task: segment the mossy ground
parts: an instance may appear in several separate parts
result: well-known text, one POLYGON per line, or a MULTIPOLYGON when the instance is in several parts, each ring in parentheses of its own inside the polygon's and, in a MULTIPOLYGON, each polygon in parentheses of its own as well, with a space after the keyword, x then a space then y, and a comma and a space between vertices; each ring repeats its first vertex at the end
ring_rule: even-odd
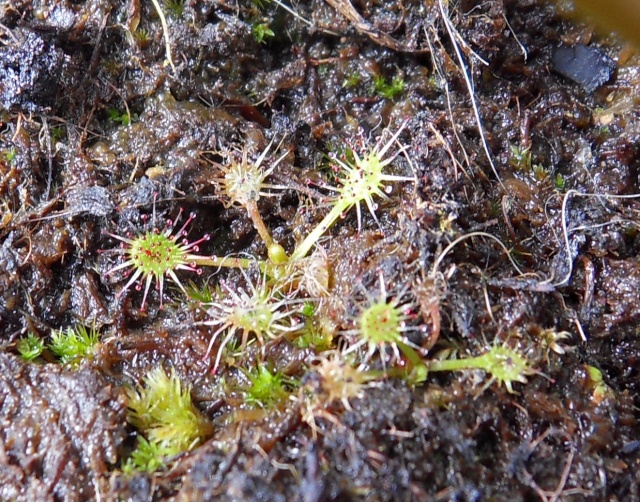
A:
MULTIPOLYGON (((4 445, 12 470, 0 469, 0 498, 25 499, 30 492, 71 500, 100 498, 280 500, 639 500, 640 310, 639 211, 638 200, 581 196, 586 193, 630 195, 640 192, 637 135, 638 54, 558 12, 555 6, 531 0, 449 3, 448 11, 437 2, 348 3, 316 0, 292 5, 307 23, 273 3, 192 1, 166 11, 174 69, 167 62, 162 29, 152 2, 90 0, 86 2, 17 2, 0 7, 0 100, 3 107, 0 140, 0 334, 6 371, 0 419, 11 427, 4 445), (329 294, 314 305, 313 342, 279 338, 226 350, 215 375, 206 354, 212 332, 204 310, 167 285, 162 311, 158 292, 151 288, 143 311, 140 291, 117 295, 124 278, 108 276, 113 257, 97 252, 114 245, 103 231, 123 236, 149 226, 154 204, 160 219, 195 212, 188 240, 210 235, 199 254, 267 257, 267 249, 243 207, 230 207, 215 189, 225 151, 248 152, 256 157, 271 145, 279 145, 271 184, 286 188, 259 200, 258 209, 273 237, 290 254, 330 209, 327 185, 338 178, 327 160, 373 141, 388 126, 393 133, 406 121, 392 175, 415 175, 416 183, 393 183, 371 213, 349 211, 321 238, 328 275, 317 279, 329 294), (406 313, 407 335, 428 357, 480 355, 504 343, 537 362, 526 383, 513 383, 514 395, 479 371, 430 374, 425 382, 412 386, 400 377, 363 380, 361 389, 327 389, 318 356, 328 337, 333 349, 346 342, 367 297, 379 291, 382 276, 389 296, 404 294, 413 309, 406 313), (123 385, 133 385, 161 363, 190 386, 194 404, 215 430, 208 439, 155 474, 123 475, 119 470, 136 441, 123 409, 123 385), (49 342, 51 331, 77 324, 96 327, 102 343, 81 372, 100 392, 100 405, 87 409, 75 377, 58 369, 47 353, 26 368, 17 361, 17 342, 31 332, 49 342), (552 51, 559 44, 589 43, 619 62, 614 77, 591 94, 549 70, 552 51), (75 447, 63 459, 45 458, 46 468, 34 468, 18 437, 46 415, 48 440, 39 442, 44 456, 58 434, 75 447), (264 408, 246 402, 247 370, 262 365, 282 377, 287 396, 264 408), (78 405, 84 416, 97 416, 110 441, 87 425, 68 438, 66 424, 78 405), (494 241, 478 235, 441 254, 454 239, 481 230, 503 241, 522 276, 494 241), (21 393, 58 380, 62 386, 30 406, 21 393), (486 144, 485 150, 454 40, 474 82, 474 97, 486 144), (256 26, 266 25, 273 34, 256 38, 256 26)), ((247 287, 244 273, 209 270, 199 276, 179 275, 210 297, 222 278, 228 287, 247 287)), ((372 372, 390 359, 371 357, 372 372)))

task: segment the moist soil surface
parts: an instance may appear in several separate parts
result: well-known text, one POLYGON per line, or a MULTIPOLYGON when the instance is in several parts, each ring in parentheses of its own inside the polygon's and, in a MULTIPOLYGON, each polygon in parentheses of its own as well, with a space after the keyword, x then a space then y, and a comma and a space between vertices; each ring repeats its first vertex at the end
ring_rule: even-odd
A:
POLYGON ((254 1, 33 1, 12 1, 0 5, 0 421, 0 500, 510 500, 640 500, 640 291, 639 172, 639 53, 574 17, 571 6, 525 0, 440 2, 315 0, 290 4, 254 1), (250 193, 269 234, 289 255, 335 205, 345 166, 373 151, 389 161, 384 170, 391 177, 371 199, 349 208, 314 242, 314 260, 302 260, 276 304, 281 330, 237 329, 215 317, 216 308, 277 276, 248 205, 233 203, 223 186, 230 164, 257 163, 267 175, 260 194, 250 193), (159 366, 182 381, 208 428, 185 452, 162 458, 156 469, 124 468, 144 435, 127 409, 132 388, 141 388, 149 371, 159 366), (245 260, 246 268, 184 265, 160 287, 126 267, 129 241, 153 231, 200 242, 196 254, 245 260), (92 355, 65 363, 51 347, 54 334, 84 326, 100 338, 92 355), (387 303, 400 318, 393 340, 368 341, 362 315, 375 302, 387 303), (499 347, 509 350, 501 363, 515 375, 493 370, 437 371, 433 361, 457 361, 486 354, 499 347), (256 368, 268 368, 281 382, 278 400, 251 390, 256 368), (30 335, 45 346, 30 362, 19 346, 30 335))

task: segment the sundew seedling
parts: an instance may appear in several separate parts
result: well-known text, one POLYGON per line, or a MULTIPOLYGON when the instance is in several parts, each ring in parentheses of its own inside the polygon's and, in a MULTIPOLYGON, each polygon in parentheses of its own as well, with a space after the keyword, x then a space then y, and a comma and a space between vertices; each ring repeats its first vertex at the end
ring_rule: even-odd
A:
POLYGON ((285 152, 270 164, 268 168, 263 168, 263 164, 270 152, 273 144, 273 139, 267 147, 263 150, 255 161, 249 160, 249 154, 246 148, 242 150, 240 159, 235 151, 221 152, 227 162, 220 164, 221 176, 213 182, 226 207, 234 205, 244 207, 267 248, 269 258, 274 263, 285 263, 288 258, 283 247, 274 242, 259 212, 257 203, 261 197, 274 195, 271 190, 288 188, 284 186, 268 184, 266 180, 274 170, 290 152, 285 152))
POLYGON ((208 358, 219 337, 224 334, 224 338, 220 344, 213 369, 214 373, 219 366, 224 348, 230 340, 238 334, 242 336, 242 348, 246 346, 250 335, 254 335, 260 344, 264 345, 265 338, 274 339, 283 334, 299 330, 303 325, 296 317, 302 301, 285 296, 279 285, 272 285, 265 274, 261 273, 255 282, 250 278, 249 274, 243 271, 246 286, 232 285, 225 281, 221 281, 221 287, 216 298, 211 302, 203 305, 209 317, 205 325, 217 326, 217 330, 213 334, 205 358, 208 358))
POLYGON ((373 147, 369 147, 364 141, 350 149, 350 154, 341 157, 334 155, 331 159, 338 171, 339 187, 327 187, 337 194, 331 210, 324 218, 293 252, 291 259, 300 259, 306 256, 323 234, 340 218, 355 205, 357 213, 358 229, 362 228, 362 215, 361 204, 365 204, 373 218, 377 221, 376 211, 378 207, 375 198, 387 199, 392 189, 391 182, 401 182, 414 181, 414 177, 395 175, 386 173, 387 167, 392 164, 399 154, 405 152, 406 147, 401 145, 394 151, 393 146, 399 143, 398 138, 407 125, 406 120, 395 133, 391 134, 387 129, 382 133, 373 147))
POLYGON ((527 376, 541 373, 532 367, 532 362, 520 351, 505 344, 496 344, 485 353, 479 356, 459 359, 432 360, 427 363, 428 371, 455 371, 480 369, 492 376, 481 390, 485 389, 495 381, 504 385, 509 393, 516 393, 512 385, 517 382, 524 384, 528 382, 527 376))
POLYGON ((371 293, 365 290, 366 301, 358 306, 359 313, 354 320, 355 327, 343 333, 353 341, 352 345, 343 353, 347 354, 358 351, 361 347, 366 347, 364 361, 369 361, 375 352, 379 350, 382 363, 386 366, 386 358, 387 350, 392 350, 393 360, 399 360, 401 351, 413 365, 420 364, 420 358, 417 351, 421 350, 419 346, 412 343, 406 336, 408 332, 417 329, 408 324, 416 307, 412 302, 403 302, 404 292, 400 292, 397 296, 389 298, 383 275, 379 274, 379 292, 371 293))
POLYGON ((155 198, 154 201, 152 229, 135 236, 129 233, 126 237, 109 232, 103 232, 107 235, 121 242, 121 247, 100 252, 115 254, 124 258, 123 262, 113 267, 106 272, 105 276, 110 276, 120 271, 125 270, 128 276, 128 280, 122 289, 117 293, 117 297, 122 297, 135 283, 135 289, 141 291, 144 283, 144 292, 141 307, 144 311, 151 284, 154 280, 160 297, 160 308, 162 308, 165 276, 170 279, 187 295, 185 288, 175 272, 179 270, 184 270, 201 274, 202 270, 197 264, 209 264, 210 258, 197 255, 201 243, 209 240, 208 233, 193 242, 187 241, 188 229, 191 223, 195 218, 195 214, 191 213, 181 227, 176 232, 175 228, 179 221, 183 212, 182 207, 175 220, 167 220, 164 230, 159 230, 156 225, 155 198))

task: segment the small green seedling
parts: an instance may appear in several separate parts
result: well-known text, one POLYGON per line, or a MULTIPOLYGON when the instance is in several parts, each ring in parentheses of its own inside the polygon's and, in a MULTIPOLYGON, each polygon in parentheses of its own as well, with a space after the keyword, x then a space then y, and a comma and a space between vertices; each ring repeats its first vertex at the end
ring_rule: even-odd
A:
POLYGON ((13 164, 14 161, 17 155, 17 151, 15 147, 12 147, 2 152, 2 155, 7 163, 12 164, 13 164))
POLYGON ((332 347, 334 337, 334 333, 331 329, 326 329, 318 319, 310 318, 306 320, 304 328, 302 328, 299 335, 292 342, 299 348, 304 349, 311 348, 317 353, 326 351, 332 347))
POLYGON ((62 364, 68 364, 76 368, 81 362, 92 357, 96 350, 99 339, 98 331, 94 328, 88 328, 82 325, 79 325, 74 328, 69 328, 65 331, 61 330, 52 332, 49 348, 53 354, 57 356, 62 364))
POLYGON ((592 398, 595 403, 599 404, 607 398, 615 397, 612 390, 604 381, 602 373, 598 368, 589 365, 585 365, 588 374, 590 387, 592 391, 592 398))
POLYGON ((50 131, 51 139, 52 143, 56 143, 60 141, 64 138, 66 134, 66 129, 62 126, 52 126, 50 127, 50 131))
POLYGON ((566 353, 564 346, 560 342, 571 337, 570 333, 563 331, 558 331, 553 328, 548 328, 544 329, 539 329, 534 332, 535 335, 541 348, 544 352, 544 358, 548 365, 550 361, 549 357, 551 350, 560 356, 566 353))
POLYGON ((541 182, 547 180, 549 176, 549 172, 545 167, 540 164, 535 164, 532 168, 533 175, 535 179, 535 180, 541 182))
POLYGON ((151 442, 139 435, 136 447, 127 459, 122 468, 123 473, 131 475, 137 472, 143 472, 152 473, 165 466, 169 458, 181 452, 175 448, 159 442, 151 442))
POLYGON ((525 172, 529 172, 532 167, 532 155, 531 150, 529 146, 525 147, 518 145, 509 145, 510 153, 509 164, 516 169, 525 172))
POLYGON ((30 332, 26 338, 20 339, 17 344, 17 349, 21 357, 24 361, 31 362, 38 358, 42 353, 44 349, 44 341, 39 337, 30 332))
POLYGON ((185 0, 166 0, 164 5, 167 12, 171 17, 175 18, 179 18, 183 15, 185 6, 185 0))
POLYGON ((126 111, 122 112, 116 108, 111 107, 107 109, 107 113, 109 120, 121 124, 122 126, 126 126, 130 125, 132 116, 126 111))
POLYGON ((138 449, 131 460, 132 468, 147 470, 164 465, 164 457, 175 455, 193 448, 212 432, 212 426, 194 405, 192 401, 189 386, 184 386, 173 370, 169 376, 161 366, 150 371, 144 379, 144 385, 126 391, 127 402, 129 410, 128 420, 146 439, 140 442, 138 449))
POLYGON ((275 33, 271 29, 269 23, 260 23, 258 22, 252 25, 252 34, 254 38, 258 43, 265 44, 269 38, 275 37, 275 33))
POLYGON ((194 304, 198 306, 213 302, 217 295, 220 294, 218 286, 213 286, 206 282, 202 285, 199 285, 192 281, 189 281, 185 286, 187 297, 194 304))
POLYGON ((361 78, 360 74, 356 71, 353 72, 347 75, 342 84, 342 87, 346 89, 351 89, 357 87, 360 83, 362 79, 361 78))
MULTIPOLYGON (((146 48, 152 40, 151 36, 148 30, 142 27, 138 27, 133 33, 133 38, 142 49, 146 48)), ((123 125, 128 125, 127 123, 123 125)))

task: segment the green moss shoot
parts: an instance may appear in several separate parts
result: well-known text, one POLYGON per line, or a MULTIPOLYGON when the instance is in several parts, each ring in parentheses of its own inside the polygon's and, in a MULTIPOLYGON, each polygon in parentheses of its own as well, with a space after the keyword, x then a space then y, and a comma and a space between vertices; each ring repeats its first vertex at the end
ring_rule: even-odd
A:
POLYGON ((284 385, 285 381, 284 377, 281 373, 275 372, 271 372, 264 364, 258 364, 258 366, 245 374, 249 380, 249 384, 243 388, 245 396, 245 402, 250 405, 265 408, 276 406, 287 398, 289 394, 284 385))
POLYGON ((206 436, 212 432, 212 426, 194 405, 191 398, 189 387, 183 385, 178 376, 173 371, 168 376, 162 367, 157 367, 149 372, 144 379, 144 385, 126 392, 129 410, 128 420, 133 425, 145 436, 149 443, 156 445, 158 450, 174 454, 192 449, 206 436))
POLYGON ((44 349, 44 341, 32 333, 29 333, 26 338, 19 340, 17 344, 17 349, 21 357, 24 361, 31 362, 40 356, 44 349))
POLYGON ((69 328, 65 331, 61 330, 52 332, 49 348, 53 354, 57 356, 62 364, 68 364, 74 367, 79 366, 82 361, 92 358, 97 346, 99 339, 99 334, 95 328, 88 328, 82 325, 79 325, 74 328, 69 328))

